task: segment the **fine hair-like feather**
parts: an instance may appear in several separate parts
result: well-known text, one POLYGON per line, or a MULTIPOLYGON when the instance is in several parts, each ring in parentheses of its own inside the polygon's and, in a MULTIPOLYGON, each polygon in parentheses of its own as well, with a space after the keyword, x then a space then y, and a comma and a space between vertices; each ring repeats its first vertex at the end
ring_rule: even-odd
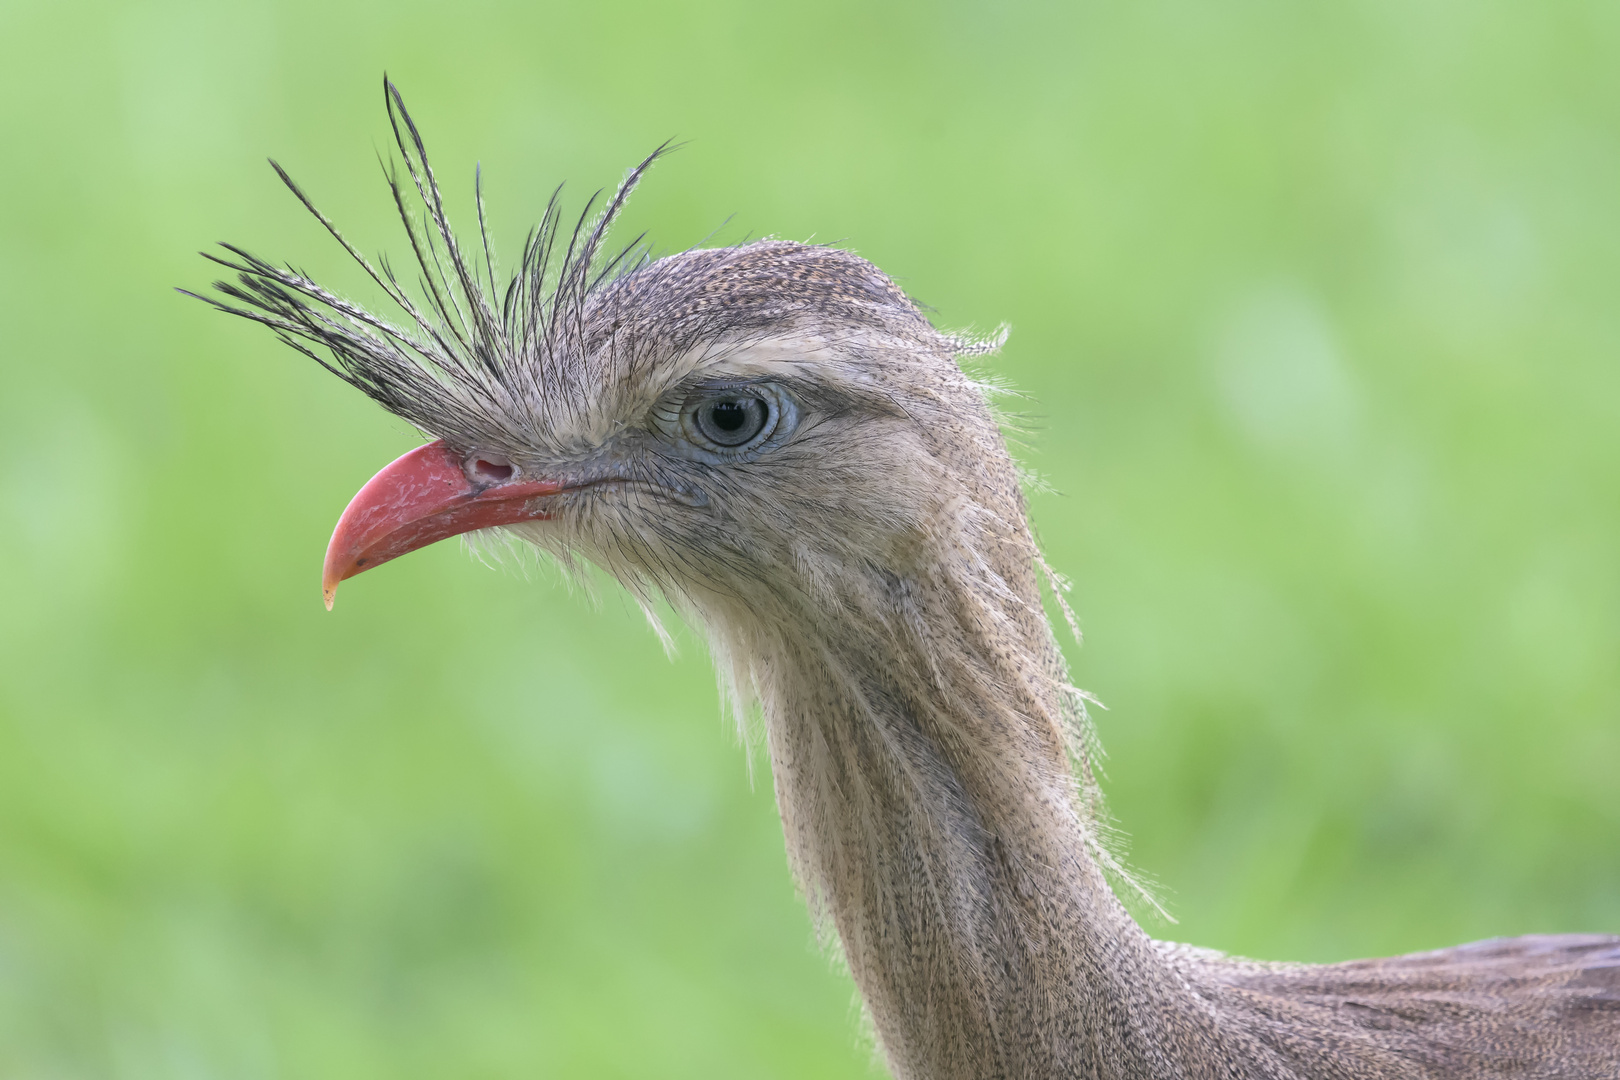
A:
POLYGON ((384 165, 386 180, 418 269, 419 298, 402 285, 387 257, 368 261, 277 162, 269 162, 279 178, 405 316, 404 324, 375 314, 330 291, 290 266, 278 266, 230 243, 219 245, 230 255, 202 254, 237 277, 213 283, 225 300, 188 293, 220 309, 270 327, 284 341, 424 432, 469 443, 490 438, 492 422, 515 442, 527 437, 536 405, 545 399, 540 384, 577 356, 587 298, 606 281, 647 261, 641 236, 604 258, 606 237, 638 182, 671 145, 663 144, 629 172, 605 203, 594 193, 570 230, 563 225, 559 188, 552 194, 539 225, 526 237, 518 266, 502 289, 496 285, 494 256, 487 229, 480 171, 475 176, 480 258, 468 258, 453 230, 421 136, 395 84, 384 79, 385 105, 401 163, 420 208, 414 208, 396 162, 384 165))

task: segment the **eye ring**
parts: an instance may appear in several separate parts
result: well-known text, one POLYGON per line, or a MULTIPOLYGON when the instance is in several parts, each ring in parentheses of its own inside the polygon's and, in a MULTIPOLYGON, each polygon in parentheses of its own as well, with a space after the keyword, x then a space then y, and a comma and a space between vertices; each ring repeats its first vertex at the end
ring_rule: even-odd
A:
POLYGON ((706 389, 690 398, 681 411, 680 421, 683 434, 696 446, 714 453, 733 455, 753 449, 769 439, 779 426, 782 410, 778 397, 763 385, 706 389))

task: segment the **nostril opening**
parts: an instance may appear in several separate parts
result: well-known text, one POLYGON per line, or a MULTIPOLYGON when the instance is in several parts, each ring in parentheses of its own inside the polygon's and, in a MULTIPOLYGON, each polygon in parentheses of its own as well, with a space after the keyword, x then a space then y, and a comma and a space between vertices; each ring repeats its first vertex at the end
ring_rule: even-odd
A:
POLYGON ((491 483, 503 483, 511 479, 514 474, 514 468, 508 464, 494 462, 480 458, 473 463, 473 472, 479 480, 491 483))

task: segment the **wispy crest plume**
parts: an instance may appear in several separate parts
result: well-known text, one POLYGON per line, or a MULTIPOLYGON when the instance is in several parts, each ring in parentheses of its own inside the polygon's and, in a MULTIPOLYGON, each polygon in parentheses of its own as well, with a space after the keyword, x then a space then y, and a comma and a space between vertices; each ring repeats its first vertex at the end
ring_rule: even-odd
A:
POLYGON ((266 325, 284 341, 427 434, 465 445, 494 438, 521 445, 544 398, 544 386, 559 370, 578 362, 587 299, 606 282, 649 261, 642 235, 605 257, 606 237, 643 175, 672 145, 666 142, 630 171, 604 204, 601 190, 592 195, 570 231, 562 225, 560 184, 549 199, 540 224, 527 234, 519 264, 503 288, 497 282, 479 171, 474 178, 481 260, 469 260, 450 225, 422 137, 396 86, 384 77, 385 104, 404 175, 395 161, 384 162, 384 173, 420 273, 417 297, 404 287, 386 257, 368 261, 277 162, 270 162, 280 179, 402 313, 403 320, 387 319, 334 293, 289 265, 277 265, 230 243, 219 244, 229 255, 201 253, 237 275, 212 284, 225 300, 180 290, 226 312, 266 325))

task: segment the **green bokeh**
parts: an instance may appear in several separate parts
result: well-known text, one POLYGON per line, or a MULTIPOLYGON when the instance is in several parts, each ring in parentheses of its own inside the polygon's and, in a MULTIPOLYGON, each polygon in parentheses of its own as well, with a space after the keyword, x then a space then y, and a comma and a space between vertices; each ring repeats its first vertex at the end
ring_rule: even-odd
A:
POLYGON ((401 82, 463 220, 481 159, 498 243, 509 253, 560 180, 579 198, 671 135, 690 145, 657 168, 626 220, 668 249, 767 234, 845 243, 885 267, 949 327, 1013 325, 995 373, 1028 395, 1025 460, 1051 483, 1032 511, 1089 634, 1077 678, 1103 699, 1112 806, 1181 923, 1154 933, 1262 957, 1331 960, 1531 931, 1620 930, 1620 6, 1591 2, 1178 0, 1038 5, 382 3, 44 4, 4 0, 0 29, 0 1077, 827 1077, 873 1072, 849 982, 819 948, 787 875, 768 782, 724 729, 702 647, 687 633, 672 664, 622 595, 570 596, 549 572, 490 571, 447 543, 346 585, 336 613, 321 610, 316 575, 329 527, 355 487, 414 439, 402 425, 262 333, 170 292, 212 278, 193 251, 225 238, 355 284, 262 160, 286 163, 365 250, 400 250, 374 153, 386 143, 379 75, 401 82))

